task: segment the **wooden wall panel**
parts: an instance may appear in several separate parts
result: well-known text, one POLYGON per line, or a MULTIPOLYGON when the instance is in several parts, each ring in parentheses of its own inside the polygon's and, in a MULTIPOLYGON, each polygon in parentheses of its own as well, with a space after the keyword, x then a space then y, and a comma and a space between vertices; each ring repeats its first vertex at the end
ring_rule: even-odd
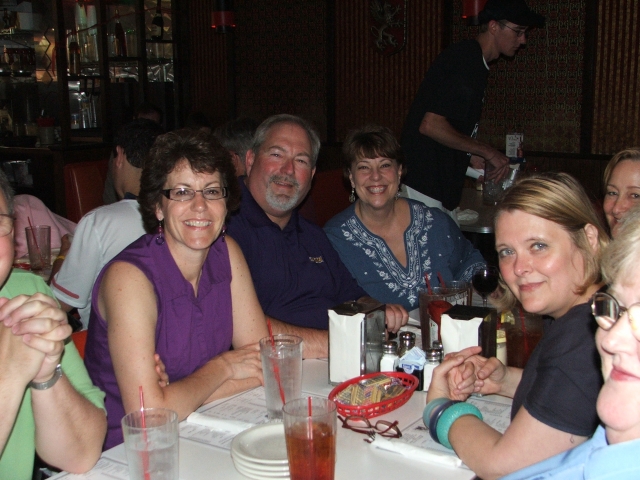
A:
POLYGON ((417 89, 428 67, 442 49, 442 30, 444 21, 443 0, 432 0, 424 1, 408 0, 408 35, 407 43, 403 50, 391 56, 382 56, 373 45, 371 28, 373 24, 369 0, 342 0, 336 2, 335 75, 336 89, 336 136, 338 141, 342 141, 349 130, 367 123, 378 123, 390 128, 399 136, 407 112, 417 89))
POLYGON ((270 115, 281 113, 287 113, 300 115, 311 121, 319 130, 321 139, 326 140, 327 71, 326 2, 322 0, 294 0, 286 1, 260 0, 236 0, 234 3, 238 25, 236 32, 236 55, 238 114, 261 120, 270 115))
POLYGON ((188 92, 189 97, 185 103, 186 114, 196 111, 201 111, 207 115, 214 125, 224 123, 229 117, 227 62, 226 36, 215 32, 211 27, 211 13, 214 2, 210 0, 188 0, 188 13, 186 1, 183 13, 188 24, 187 32, 188 52, 183 61, 183 67, 189 71, 188 92))
POLYGON ((640 58, 640 5, 638 0, 609 0, 598 2, 598 29, 595 74, 595 98, 592 152, 596 153, 611 154, 622 149, 640 144, 640 88, 638 79, 640 58))

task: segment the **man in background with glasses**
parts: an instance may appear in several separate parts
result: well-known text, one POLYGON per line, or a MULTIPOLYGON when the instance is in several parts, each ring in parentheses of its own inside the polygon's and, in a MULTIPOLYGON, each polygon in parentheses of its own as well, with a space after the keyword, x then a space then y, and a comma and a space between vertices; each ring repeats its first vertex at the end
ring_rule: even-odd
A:
POLYGON ((68 312, 73 308, 78 308, 83 328, 87 328, 91 309, 91 291, 98 275, 102 269, 110 260, 127 246, 145 233, 137 199, 140 187, 140 177, 145 158, 158 135, 164 133, 162 127, 155 122, 147 119, 137 119, 123 126, 118 132, 114 140, 114 160, 112 164, 112 173, 114 186, 120 201, 94 210, 86 214, 80 221, 77 227, 71 245, 68 238, 63 237, 61 250, 53 265, 51 287, 62 308, 68 312))
POLYGON ((529 27, 543 27, 545 18, 530 10, 524 0, 488 0, 483 10, 479 15, 480 29, 476 39, 462 41, 449 47, 438 56, 428 71, 411 106, 404 125, 401 141, 408 173, 405 179, 408 197, 421 201, 429 206, 440 208, 450 214, 460 203, 465 175, 469 166, 479 169, 485 168, 487 162, 494 168, 488 177, 499 179, 508 173, 509 158, 493 147, 476 139, 489 72, 489 63, 497 60, 500 56, 513 57, 525 42, 529 27))

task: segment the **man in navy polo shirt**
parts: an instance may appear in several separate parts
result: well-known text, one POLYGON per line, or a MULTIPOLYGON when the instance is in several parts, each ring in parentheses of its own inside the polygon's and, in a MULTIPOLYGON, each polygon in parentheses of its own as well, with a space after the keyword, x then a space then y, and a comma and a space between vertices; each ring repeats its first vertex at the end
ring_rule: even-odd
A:
MULTIPOLYGON (((256 131, 251 149, 246 156, 247 177, 240 177, 242 200, 239 212, 230 219, 227 231, 241 246, 250 269, 257 294, 265 314, 272 318, 274 332, 300 335, 305 341, 305 358, 324 357, 328 356, 328 309, 343 302, 367 297, 340 259, 322 229, 299 216, 296 207, 304 200, 310 189, 320 146, 318 135, 304 119, 289 115, 276 115, 265 120, 256 131)), ((408 321, 408 312, 400 305, 386 305, 386 328, 395 332, 408 321)))

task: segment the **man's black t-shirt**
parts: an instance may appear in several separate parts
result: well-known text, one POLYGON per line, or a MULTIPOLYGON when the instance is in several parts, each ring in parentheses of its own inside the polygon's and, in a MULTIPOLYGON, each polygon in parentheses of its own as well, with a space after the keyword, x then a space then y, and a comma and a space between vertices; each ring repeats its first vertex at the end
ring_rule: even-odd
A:
POLYGON ((455 130, 465 135, 475 136, 483 105, 484 93, 488 78, 488 69, 483 58, 481 47, 476 40, 465 40, 449 47, 438 56, 428 71, 420 86, 406 118, 401 139, 407 169, 406 184, 424 194, 441 201, 446 209, 452 210, 458 206, 462 192, 466 170, 469 165, 468 153, 446 147, 419 132, 419 127, 425 114, 431 112, 445 117, 455 130))

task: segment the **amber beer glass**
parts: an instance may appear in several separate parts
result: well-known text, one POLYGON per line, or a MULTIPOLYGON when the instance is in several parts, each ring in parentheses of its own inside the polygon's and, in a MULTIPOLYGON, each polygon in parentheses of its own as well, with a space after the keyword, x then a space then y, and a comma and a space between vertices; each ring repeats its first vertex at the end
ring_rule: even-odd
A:
POLYGON ((336 406, 334 402, 325 398, 311 396, 292 400, 286 403, 283 407, 285 434, 290 475, 290 480, 334 480, 336 453, 336 437, 337 427, 336 406))

